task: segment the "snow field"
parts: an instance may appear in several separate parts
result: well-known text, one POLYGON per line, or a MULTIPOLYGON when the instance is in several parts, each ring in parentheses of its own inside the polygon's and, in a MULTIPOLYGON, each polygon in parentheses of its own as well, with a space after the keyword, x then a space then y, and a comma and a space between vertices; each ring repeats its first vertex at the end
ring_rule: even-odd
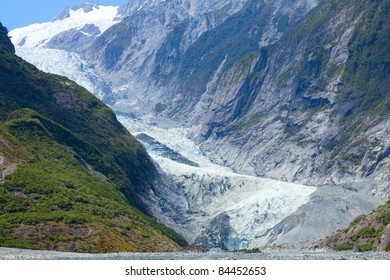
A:
POLYGON ((26 27, 14 29, 9 33, 12 38, 13 45, 17 46, 25 39, 23 46, 29 48, 44 47, 47 42, 56 35, 64 31, 74 28, 81 28, 86 24, 93 24, 99 28, 102 33, 117 22, 114 19, 118 12, 119 7, 111 6, 99 6, 99 9, 94 9, 90 12, 86 13, 81 9, 74 11, 70 9, 70 17, 63 20, 59 20, 52 22, 33 24, 26 27))

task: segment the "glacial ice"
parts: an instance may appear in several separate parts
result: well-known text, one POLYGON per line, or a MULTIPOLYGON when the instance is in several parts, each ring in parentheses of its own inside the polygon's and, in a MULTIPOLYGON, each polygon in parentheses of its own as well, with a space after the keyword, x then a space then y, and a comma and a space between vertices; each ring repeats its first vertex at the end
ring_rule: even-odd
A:
POLYGON ((102 99, 104 95, 101 85, 105 83, 103 79, 97 75, 93 68, 88 67, 88 63, 81 59, 78 54, 56 49, 38 48, 16 47, 16 54, 34 65, 39 69, 46 72, 64 76, 74 81, 95 94, 98 98, 102 99))
MULTIPOLYGON (((132 134, 145 133, 194 162, 198 163, 199 167, 192 166, 173 161, 160 155, 156 150, 147 151, 164 171, 172 177, 175 184, 181 188, 188 204, 188 209, 182 209, 184 218, 177 226, 178 231, 184 228, 182 233, 191 241, 206 234, 212 220, 220 214, 226 214, 229 218, 230 228, 230 235, 223 241, 226 249, 234 249, 251 248, 251 242, 255 237, 264 236, 266 232, 286 217, 292 214, 302 205, 309 201, 309 196, 317 189, 314 187, 244 175, 233 172, 230 168, 218 165, 212 162, 204 155, 196 144, 188 136, 191 129, 182 127, 162 128, 139 120, 135 121, 127 117, 119 116, 118 118, 132 134)), ((163 213, 167 215, 173 215, 173 213, 163 213)))

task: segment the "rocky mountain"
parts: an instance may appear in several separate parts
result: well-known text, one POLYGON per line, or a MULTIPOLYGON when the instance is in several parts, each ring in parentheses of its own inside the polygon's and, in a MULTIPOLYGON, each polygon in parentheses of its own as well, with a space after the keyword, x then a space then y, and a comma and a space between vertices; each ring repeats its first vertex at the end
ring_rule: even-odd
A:
MULTIPOLYGON (((29 29, 31 38, 40 33, 38 27, 15 30, 11 32, 18 53, 41 68, 65 75, 85 85, 116 111, 127 128, 140 135, 140 139, 167 175, 165 186, 142 198, 160 220, 178 230, 190 240, 213 246, 234 249, 258 247, 268 243, 287 243, 321 238, 346 225, 359 215, 370 212, 390 195, 389 90, 389 1, 280 0, 214 1, 199 0, 155 1, 127 1, 115 15, 111 14, 109 27, 97 34, 82 20, 75 30, 66 29, 61 33, 47 31, 48 37, 39 47, 21 44, 32 39, 21 37, 29 29), (267 190, 276 189, 288 190, 296 186, 296 195, 288 198, 267 190), (93 34, 85 42, 85 34, 90 28, 93 34), (265 178, 279 181, 261 181, 265 178)), ((93 12, 76 8, 86 18, 93 12)))
MULTIPOLYGON (((209 108, 210 114, 201 127, 199 138, 202 142, 204 150, 218 156, 235 169, 263 176, 311 184, 332 183, 338 184, 367 177, 382 180, 384 189, 376 189, 382 196, 388 196, 389 186, 389 144, 388 140, 389 114, 389 76, 387 23, 388 2, 360 1, 358 5, 347 1, 325 1, 294 27, 276 44, 260 50, 252 71, 243 81, 235 94, 227 97, 225 88, 217 89, 212 97, 209 108)), ((218 85, 225 85, 232 79, 227 72, 218 85)))
MULTIPOLYGON (((94 6, 91 10, 86 10, 81 7, 75 7, 64 12, 71 17, 59 17, 55 22, 38 25, 34 25, 12 31, 13 42, 21 48, 20 53, 23 57, 28 58, 30 54, 24 54, 23 50, 42 46, 40 54, 34 53, 34 57, 48 57, 49 61, 51 56, 47 54, 47 49, 65 50, 77 53, 81 58, 84 68, 92 68, 95 76, 102 77, 108 82, 109 86, 98 87, 94 89, 96 78, 86 73, 84 80, 91 81, 92 87, 87 87, 95 92, 100 91, 99 96, 107 103, 113 104, 115 100, 128 99, 131 104, 135 97, 128 98, 127 92, 132 88, 139 94, 137 99, 146 100, 142 96, 148 92, 154 92, 156 85, 148 90, 144 90, 150 83, 144 78, 153 72, 155 58, 160 48, 165 49, 164 41, 169 42, 176 33, 180 33, 177 39, 181 49, 185 49, 204 32, 223 22, 230 15, 238 11, 244 4, 246 0, 233 1, 143 1, 130 1, 118 11, 117 7, 94 6)), ((67 53, 62 53, 66 61, 67 53)), ((149 105, 142 104, 146 109, 149 105)), ((85 86, 85 82, 80 84, 85 86)))
POLYGON ((96 2, 87 2, 82 4, 76 5, 70 8, 66 8, 62 11, 55 17, 53 21, 61 21, 66 19, 71 18, 72 14, 79 11, 86 14, 87 13, 92 12, 95 10, 100 10, 102 6, 100 5, 96 2))
POLYGON ((330 247, 336 250, 354 250, 359 252, 372 250, 379 251, 390 251, 390 200, 386 204, 376 209, 371 214, 359 216, 347 227, 342 229, 320 241, 317 246, 324 247, 330 247))
POLYGON ((20 47, 54 47, 62 46, 60 49, 78 50, 86 46, 94 40, 99 35, 118 21, 115 18, 118 12, 119 7, 111 7, 99 5, 92 2, 65 9, 51 22, 40 24, 34 24, 25 28, 17 29, 12 32, 12 36, 17 40, 14 44, 20 47))
POLYGON ((64 77, 44 73, 15 55, 13 47, 7 35, 7 31, 0 23, 0 211, 0 246, 83 252, 144 251, 156 251, 177 250, 186 243, 179 235, 146 215, 147 208, 140 198, 141 194, 148 192, 159 183, 159 177, 155 166, 143 147, 117 120, 112 110, 83 88, 64 77))

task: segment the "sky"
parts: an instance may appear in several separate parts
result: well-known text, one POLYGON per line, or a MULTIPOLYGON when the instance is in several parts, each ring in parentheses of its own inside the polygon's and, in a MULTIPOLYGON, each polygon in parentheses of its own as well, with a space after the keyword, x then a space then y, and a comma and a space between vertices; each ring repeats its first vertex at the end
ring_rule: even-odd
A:
MULTIPOLYGON (((0 0, 0 22, 10 30, 15 28, 22 27, 35 23, 48 22, 55 18, 64 8, 87 2, 89 0, 0 0)), ((96 2, 103 5, 120 6, 124 4, 127 0, 97 0, 96 2)))

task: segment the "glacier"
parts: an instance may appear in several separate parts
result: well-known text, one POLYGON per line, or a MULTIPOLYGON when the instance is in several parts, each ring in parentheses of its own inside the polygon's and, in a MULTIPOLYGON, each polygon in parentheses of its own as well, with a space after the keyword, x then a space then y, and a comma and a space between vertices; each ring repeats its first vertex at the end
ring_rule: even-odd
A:
POLYGON ((44 47, 50 40, 52 38, 62 32, 74 28, 80 29, 87 24, 92 24, 98 27, 102 33, 120 20, 116 18, 119 7, 115 6, 108 6, 98 5, 88 12, 84 12, 81 8, 77 10, 69 10, 69 17, 59 20, 54 20, 56 21, 29 25, 30 26, 15 29, 10 32, 10 36, 12 37, 12 41, 15 46, 21 46, 31 48, 44 47))
MULTIPOLYGON (((259 244, 255 242, 256 238, 263 236, 274 226, 293 213, 302 205, 308 202, 310 196, 316 189, 315 187, 240 174, 228 168, 212 162, 189 137, 192 132, 190 128, 178 127, 166 127, 162 128, 142 120, 135 120, 125 116, 118 116, 118 120, 134 135, 146 134, 179 153, 188 159, 198 164, 198 166, 187 165, 162 156, 160 152, 152 149, 144 142, 147 151, 167 175, 171 177, 176 189, 161 196, 157 199, 156 208, 161 200, 173 204, 177 203, 179 199, 185 198, 184 207, 178 209, 172 206, 176 210, 181 211, 181 217, 168 224, 184 235, 190 242, 203 244, 212 247, 221 247, 228 250, 252 248, 267 244, 259 244), (216 224, 221 216, 228 220, 228 232, 226 236, 219 236, 213 241, 203 241, 213 234, 207 231, 216 224), (178 193, 181 197, 172 196, 173 193, 178 193)), ((171 213, 165 210, 160 212, 167 216, 178 216, 177 212, 171 213)), ((218 236, 223 228, 216 226, 215 232, 218 236)))
POLYGON ((111 91, 105 80, 95 72, 93 66, 84 60, 77 54, 63 50, 43 48, 16 47, 16 54, 34 65, 41 70, 50 73, 64 76, 74 81, 88 90, 101 99, 103 99, 105 95, 111 91))
POLYGON ((85 60, 77 53, 59 49, 51 48, 47 46, 51 41, 55 37, 62 33, 73 29, 77 30, 92 40, 112 26, 120 21, 119 10, 119 6, 107 6, 90 3, 89 9, 82 8, 89 3, 70 9, 66 9, 59 15, 67 15, 64 17, 58 17, 51 22, 39 23, 20 28, 13 29, 9 34, 16 50, 16 54, 34 65, 39 69, 43 71, 59 75, 65 76, 84 87, 101 99, 105 101, 103 97, 112 95, 111 88, 103 77, 99 76, 93 65, 85 60), (99 29, 100 34, 88 34, 82 30, 87 26, 92 26, 99 29))

